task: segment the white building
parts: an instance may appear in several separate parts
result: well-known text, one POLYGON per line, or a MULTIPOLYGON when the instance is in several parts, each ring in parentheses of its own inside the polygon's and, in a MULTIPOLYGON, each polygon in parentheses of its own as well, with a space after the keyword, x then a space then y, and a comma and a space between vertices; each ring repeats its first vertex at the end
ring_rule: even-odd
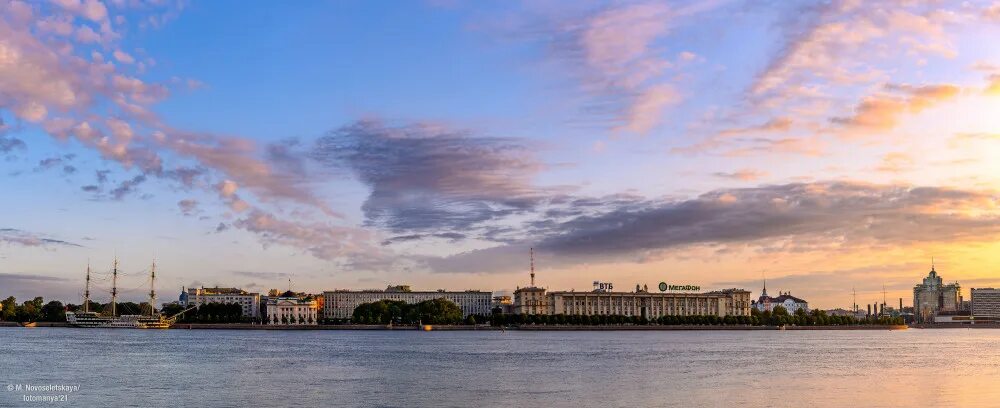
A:
POLYGON ((185 307, 200 306, 210 303, 231 304, 235 303, 242 306, 242 316, 253 318, 260 316, 260 302, 261 298, 258 293, 249 293, 243 290, 234 288, 191 288, 183 289, 178 302, 185 307))
POLYGON ((971 313, 975 319, 985 318, 987 319, 1000 320, 1000 289, 990 288, 973 288, 971 291, 971 313))
POLYGON ((805 312, 809 312, 807 301, 791 295, 790 292, 779 292, 779 296, 775 297, 768 296, 765 285, 761 295, 756 302, 751 305, 759 311, 773 311, 774 307, 781 306, 785 308, 790 315, 801 309, 805 312))
POLYGON ((451 301, 460 307, 464 316, 475 315, 490 315, 492 307, 492 293, 475 290, 461 291, 412 291, 408 285, 401 285, 397 286, 390 286, 383 290, 364 290, 358 291, 346 290, 324 291, 323 317, 327 319, 342 319, 351 318, 356 307, 364 303, 371 303, 383 300, 394 300, 412 304, 442 298, 451 301))
POLYGON ((264 324, 313 325, 318 324, 317 312, 318 306, 318 302, 312 296, 300 297, 290 292, 286 292, 278 297, 267 297, 265 304, 266 314, 264 324))

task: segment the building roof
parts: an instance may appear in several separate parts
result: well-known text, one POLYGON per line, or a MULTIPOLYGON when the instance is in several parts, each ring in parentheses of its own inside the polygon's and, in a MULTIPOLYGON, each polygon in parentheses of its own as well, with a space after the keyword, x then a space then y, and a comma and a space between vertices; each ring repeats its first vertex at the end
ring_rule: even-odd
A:
POLYGON ((721 291, 705 292, 697 293, 699 292, 612 292, 578 291, 550 291, 548 295, 571 296, 580 296, 584 295, 591 296, 618 296, 641 297, 701 297, 722 298, 729 297, 732 293, 725 293, 721 291))
POLYGON ((236 288, 220 288, 222 287, 205 288, 203 287, 199 289, 195 288, 189 288, 188 291, 197 293, 199 290, 201 295, 249 295, 246 291, 236 288))
POLYGON ((722 294, 743 293, 750 293, 750 291, 744 289, 734 288, 728 288, 730 289, 726 289, 711 291, 706 293, 718 293, 722 294))
POLYGON ((492 292, 476 290, 452 291, 441 290, 431 291, 419 291, 397 292, 377 290, 352 290, 338 289, 331 291, 324 291, 323 294, 381 294, 386 296, 393 295, 411 295, 418 296, 431 295, 444 296, 465 294, 466 295, 479 295, 492 296, 492 292))
POLYGON ((757 303, 785 303, 786 300, 791 300, 796 303, 808 303, 808 302, 800 298, 791 295, 786 293, 784 293, 776 297, 771 297, 763 295, 758 299, 757 303))
POLYGON ((538 287, 525 287, 521 288, 517 288, 514 293, 521 292, 544 292, 546 289, 538 287))

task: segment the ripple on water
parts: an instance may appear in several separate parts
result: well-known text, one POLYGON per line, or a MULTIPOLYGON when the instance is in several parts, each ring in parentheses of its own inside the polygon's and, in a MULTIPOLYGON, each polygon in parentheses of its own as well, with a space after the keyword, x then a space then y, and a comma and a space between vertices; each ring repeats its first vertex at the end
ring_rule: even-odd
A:
MULTIPOLYGON (((560 332, 274 331, 178 330, 163 331, 0 328, 0 382, 28 384, 80 384, 81 391, 70 396, 70 406, 495 406, 668 406, 707 407, 755 404, 801 404, 813 407, 996 406, 1000 393, 1000 330, 812 331, 626 332, 560 332)), ((0 406, 17 405, 14 393, 0 393, 0 406)))

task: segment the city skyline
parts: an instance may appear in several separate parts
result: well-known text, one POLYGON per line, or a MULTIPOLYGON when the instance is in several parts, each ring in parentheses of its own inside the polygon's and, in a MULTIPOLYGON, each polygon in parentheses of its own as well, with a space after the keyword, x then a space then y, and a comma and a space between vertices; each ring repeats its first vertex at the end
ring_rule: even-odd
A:
POLYGON ((737 287, 759 294, 764 275, 772 292, 789 291, 822 309, 850 306, 854 288, 860 304, 903 297, 910 304, 914 285, 934 266, 947 283, 958 281, 965 288, 1000 286, 1000 46, 1000 2, 790 2, 759 8, 748 2, 501 2, 470 5, 445 1, 399 3, 390 8, 364 3, 305 3, 248 9, 235 2, 168 2, 59 0, 45 3, 10 1, 0 5, 0 168, 3 172, 0 232, 0 294, 79 300, 86 263, 103 272, 117 255, 126 274, 140 275, 156 257, 158 291, 165 296, 184 286, 227 286, 262 292, 292 280, 298 290, 364 289, 404 283, 423 289, 511 291, 528 283, 529 248, 535 248, 538 286, 581 291, 598 279, 623 288, 662 281, 714 289, 737 287))

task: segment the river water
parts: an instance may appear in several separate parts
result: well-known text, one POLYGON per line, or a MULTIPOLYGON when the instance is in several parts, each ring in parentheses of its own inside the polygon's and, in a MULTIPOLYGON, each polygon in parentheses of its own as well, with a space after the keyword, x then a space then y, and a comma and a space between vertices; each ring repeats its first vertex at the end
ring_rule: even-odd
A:
POLYGON ((486 407, 513 406, 672 406, 695 407, 782 406, 833 407, 1000 407, 1000 330, 954 329, 887 331, 649 331, 638 332, 354 331, 104 330, 60 328, 0 328, 0 406, 163 407, 477 406, 486 407), (73 391, 27 391, 26 387, 51 384, 79 386, 73 391), (65 401, 45 402, 25 401, 26 396, 65 395, 65 401))

